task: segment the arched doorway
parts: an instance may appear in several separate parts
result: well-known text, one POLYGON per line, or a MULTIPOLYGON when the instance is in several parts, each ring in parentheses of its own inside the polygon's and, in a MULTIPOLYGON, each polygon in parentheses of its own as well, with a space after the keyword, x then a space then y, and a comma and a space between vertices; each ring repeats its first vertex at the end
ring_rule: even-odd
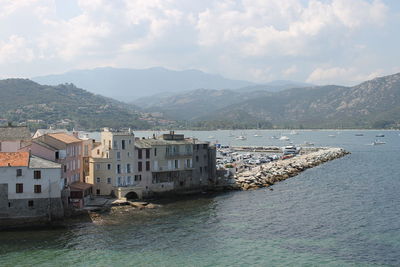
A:
POLYGON ((127 200, 134 200, 139 198, 137 194, 138 193, 136 193, 132 191, 128 193, 125 195, 125 196, 127 200))

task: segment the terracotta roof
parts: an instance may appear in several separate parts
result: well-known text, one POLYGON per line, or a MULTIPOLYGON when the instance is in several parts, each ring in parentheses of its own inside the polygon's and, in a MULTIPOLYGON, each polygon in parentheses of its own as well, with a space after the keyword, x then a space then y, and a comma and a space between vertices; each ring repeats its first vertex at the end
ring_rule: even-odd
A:
POLYGON ((5 127, 0 127, 0 141, 10 141, 27 140, 31 139, 31 134, 29 130, 26 126, 3 126, 5 127))
POLYGON ((94 185, 82 182, 76 182, 70 185, 70 190, 73 191, 79 191, 86 190, 92 187, 94 185))
POLYGON ((80 142, 81 140, 75 137, 76 136, 69 135, 65 133, 51 133, 53 134, 48 134, 48 136, 52 137, 67 144, 72 143, 80 142))
POLYGON ((0 167, 28 167, 29 163, 29 152, 0 152, 0 167))

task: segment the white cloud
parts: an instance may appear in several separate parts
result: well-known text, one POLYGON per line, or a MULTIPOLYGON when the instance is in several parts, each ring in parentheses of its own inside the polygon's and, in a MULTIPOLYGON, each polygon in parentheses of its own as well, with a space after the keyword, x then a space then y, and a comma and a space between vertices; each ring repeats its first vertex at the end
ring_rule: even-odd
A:
POLYGON ((337 83, 348 84, 353 85, 364 81, 373 79, 384 74, 384 70, 380 69, 365 73, 356 68, 352 67, 333 67, 329 68, 316 68, 309 76, 306 81, 310 83, 325 84, 333 84, 337 83))
MULTIPOLYGON (((346 66, 345 71, 356 69, 355 73, 368 73, 384 67, 368 58, 362 62, 357 58, 367 54, 374 58, 381 58, 384 52, 370 46, 368 39, 378 39, 375 35, 383 29, 388 30, 386 21, 391 16, 390 3, 377 0, 268 0, 205 0, 201 1, 159 0, 67 0, 77 2, 77 8, 69 13, 74 15, 61 17, 57 9, 62 9, 62 1, 42 0, 0 0, 0 24, 3 29, 0 33, 0 71, 5 75, 34 75, 52 73, 56 64, 58 70, 82 67, 94 67, 107 65, 138 68, 156 65, 181 69, 198 68, 206 71, 220 73, 228 77, 246 79, 262 82, 271 79, 279 79, 283 76, 299 80, 311 79, 324 81, 346 76, 342 69, 330 66, 346 66), (8 62, 16 65, 12 70, 6 67, 8 62), (371 37, 360 36, 367 31, 371 37), (367 64, 377 64, 367 69, 367 64), (23 69, 26 73, 17 73, 23 69), (28 65, 33 61, 38 64, 28 65)), ((386 38, 400 38, 393 34, 386 38)))
POLYGON ((20 62, 23 63, 32 61, 34 58, 34 54, 32 50, 28 46, 28 42, 22 37, 14 35, 11 35, 7 41, 0 41, 0 64, 20 62))

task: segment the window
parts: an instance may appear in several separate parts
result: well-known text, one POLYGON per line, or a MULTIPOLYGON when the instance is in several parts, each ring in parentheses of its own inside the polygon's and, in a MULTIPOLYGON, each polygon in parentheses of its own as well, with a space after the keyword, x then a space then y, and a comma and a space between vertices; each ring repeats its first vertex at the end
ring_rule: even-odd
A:
POLYGON ((154 148, 154 156, 157 156, 157 148, 154 148))
POLYGON ((150 149, 146 149, 146 159, 149 159, 150 157, 150 149))
POLYGON ((118 185, 121 185, 121 177, 118 177, 118 185))
POLYGON ((131 156, 130 152, 127 152, 127 157, 130 157, 131 156))
POLYGON ((101 150, 97 149, 97 155, 100 155, 100 151, 101 150))
POLYGON ((111 164, 107 164, 107 169, 110 170, 111 170, 111 164))
POLYGON ((23 193, 23 184, 21 183, 17 183, 16 186, 16 193, 23 193))
POLYGON ((200 161, 199 160, 199 157, 197 155, 196 157, 196 162, 200 161))
POLYGON ((41 193, 41 185, 34 185, 34 193, 41 193))
POLYGON ((34 207, 34 201, 33 200, 29 200, 28 203, 28 207, 34 207))
POLYGON ((131 173, 131 165, 129 164, 127 164, 127 173, 131 173))
POLYGON ((201 166, 199 169, 200 169, 200 173, 202 174, 203 170, 201 166))
POLYGON ((34 179, 41 179, 41 171, 39 170, 35 170, 34 173, 34 179))
POLYGON ((203 144, 203 149, 207 149, 208 147, 208 145, 207 144, 203 144))
POLYGON ((59 159, 59 151, 56 151, 55 154, 55 159, 59 159))
POLYGON ((109 178, 111 177, 107 178, 107 184, 111 184, 111 178, 109 178))
POLYGON ((68 171, 67 170, 67 166, 65 164, 63 167, 64 172, 68 171))
POLYGON ((122 150, 125 150, 125 140, 122 140, 121 142, 121 146, 122 150))
POLYGON ((100 195, 100 189, 96 189, 96 194, 99 195, 100 195))
POLYGON ((117 155, 117 160, 120 160, 121 156, 121 154, 118 150, 117 155))
POLYGON ((141 181, 141 175, 135 175, 135 181, 141 181))
POLYGON ((142 170, 142 162, 138 162, 138 171, 141 172, 142 170))
POLYGON ((138 149, 138 158, 141 159, 142 159, 142 149, 138 149))
POLYGON ((114 145, 114 149, 118 149, 118 145, 117 141, 114 140, 113 145, 114 145))
POLYGON ((96 180, 97 183, 100 183, 101 182, 101 178, 99 177, 97 177, 96 180))
POLYGON ((128 142, 130 145, 132 140, 130 139, 129 139, 128 142))
POLYGON ((127 179, 127 184, 130 185, 131 183, 131 176, 128 176, 127 179))
POLYGON ((121 172, 121 165, 119 164, 117 164, 117 173, 120 174, 121 172))
POLYGON ((98 162, 96 165, 96 170, 100 170, 101 166, 98 162))
POLYGON ((16 169, 16 174, 17 178, 18 176, 22 176, 22 169, 16 169))
POLYGON ((84 156, 88 156, 88 152, 89 150, 88 145, 84 145, 84 156))
POLYGON ((179 162, 180 161, 176 160, 174 162, 175 169, 179 168, 179 162))
POLYGON ((146 171, 150 171, 150 161, 146 161, 146 171))

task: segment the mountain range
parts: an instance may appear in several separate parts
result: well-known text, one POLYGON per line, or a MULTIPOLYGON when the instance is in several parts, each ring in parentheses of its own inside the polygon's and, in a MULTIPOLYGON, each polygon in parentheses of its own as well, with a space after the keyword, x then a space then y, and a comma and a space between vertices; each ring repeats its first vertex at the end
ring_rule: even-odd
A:
POLYGON ((147 129, 156 127, 171 128, 199 128, 203 129, 226 128, 339 128, 400 128, 400 73, 365 81, 358 85, 350 87, 332 85, 326 86, 307 86, 287 89, 277 86, 274 91, 269 85, 247 85, 241 88, 231 89, 198 89, 175 92, 167 92, 135 101, 135 105, 123 102, 86 91, 70 83, 61 84, 56 86, 42 85, 27 79, 8 79, 0 81, 0 122, 9 120, 20 123, 28 122, 43 127, 50 125, 73 127, 90 130, 107 126, 116 128, 123 127, 131 127, 135 129, 147 129))
POLYGON ((41 84, 56 85, 66 83, 72 83, 79 87, 94 93, 109 97, 122 101, 129 102, 139 98, 157 94, 174 93, 201 88, 216 89, 223 89, 227 88, 234 89, 257 85, 254 83, 246 81, 227 79, 218 75, 208 74, 198 70, 190 70, 176 71, 158 67, 146 69, 124 69, 106 67, 87 70, 76 70, 61 74, 33 77, 32 80, 41 84))
POLYGON ((400 73, 393 75, 377 78, 352 87, 329 85, 331 86, 311 86, 300 88, 296 88, 275 92, 271 92, 264 90, 210 90, 200 89, 171 96, 162 97, 153 101, 134 102, 148 112, 160 112, 169 118, 185 120, 197 122, 212 121, 226 122, 251 121, 255 124, 269 122, 277 127, 310 128, 374 128, 397 127, 400 123, 400 73))
POLYGON ((1 101, 0 110, 0 120, 4 122, 9 121, 16 123, 27 123, 31 128, 46 127, 52 125, 57 127, 70 128, 76 127, 82 129, 98 129, 102 127, 133 127, 139 129, 148 128, 152 127, 144 120, 140 120, 142 114, 136 111, 136 107, 118 101, 113 99, 94 94, 78 88, 72 84, 65 84, 54 86, 41 85, 30 80, 26 79, 8 79, 4 80, 0 80, 0 97, 1 101))

